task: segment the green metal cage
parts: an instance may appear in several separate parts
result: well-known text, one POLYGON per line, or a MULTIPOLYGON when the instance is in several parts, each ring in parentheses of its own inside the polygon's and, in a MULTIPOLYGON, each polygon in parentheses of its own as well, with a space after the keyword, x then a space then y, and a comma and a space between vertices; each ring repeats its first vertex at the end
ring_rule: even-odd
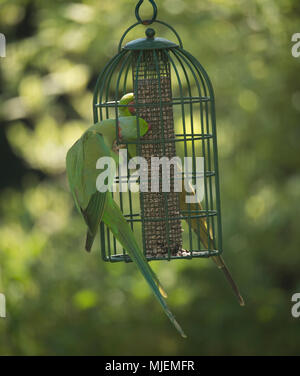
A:
MULTIPOLYGON (((182 41, 173 27, 161 21, 156 20, 156 7, 151 21, 141 21, 137 8, 138 22, 125 31, 120 41, 118 53, 107 63, 98 78, 94 92, 93 105, 94 123, 109 118, 118 118, 119 101, 123 94, 134 92, 136 116, 144 119, 151 124, 151 130, 143 137, 139 137, 136 142, 137 154, 143 157, 151 165, 152 157, 190 157, 192 161, 191 179, 194 184, 197 174, 196 157, 203 157, 203 173, 202 178, 204 193, 200 208, 195 209, 191 204, 187 204, 184 211, 180 205, 180 194, 174 190, 176 177, 172 168, 170 182, 170 192, 162 192, 160 181, 156 192, 114 192, 114 197, 139 241, 147 260, 166 260, 216 256, 222 252, 222 236, 220 202, 217 142, 215 108, 213 88, 208 75, 200 63, 188 52, 183 47, 182 41), (147 28, 146 37, 134 40, 122 46, 125 38, 132 29, 139 25, 147 25, 156 23, 170 29, 177 39, 176 43, 163 38, 155 37, 155 31, 151 28, 147 28), (200 236, 200 227, 204 220, 207 227, 207 240, 200 236), (199 228, 198 232, 192 230, 191 221, 196 221, 199 228)), ((122 261, 131 262, 129 257, 102 222, 100 226, 101 253, 103 260, 113 262, 122 261)), ((118 176, 117 181, 118 186, 128 176, 118 176)), ((162 181, 163 169, 159 167, 158 175, 162 181)), ((117 143, 121 143, 116 126, 117 143)))

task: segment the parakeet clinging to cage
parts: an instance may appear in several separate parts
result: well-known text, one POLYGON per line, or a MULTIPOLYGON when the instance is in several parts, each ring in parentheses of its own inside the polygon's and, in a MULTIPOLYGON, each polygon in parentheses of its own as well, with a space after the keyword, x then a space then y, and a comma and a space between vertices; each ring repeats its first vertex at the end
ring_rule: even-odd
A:
MULTIPOLYGON (((118 160, 118 147, 116 144, 116 119, 107 119, 91 126, 73 145, 67 153, 66 162, 67 174, 71 192, 73 196, 76 206, 83 218, 88 228, 85 249, 90 252, 96 233, 102 220, 103 221, 126 251, 132 260, 137 266, 144 277, 169 318, 173 324, 183 337, 187 337, 186 336, 167 305, 164 299, 167 295, 154 272, 150 267, 145 257, 141 251, 127 222, 118 206, 109 191, 109 185, 113 183, 115 172, 113 165, 107 164, 112 158, 117 164, 118 160), (101 173, 106 173, 106 179, 98 181, 98 179, 101 173), (108 159, 103 159, 103 163, 98 164, 100 157, 108 159), (104 170, 104 165, 109 166, 104 170)), ((148 130, 148 126, 147 122, 140 118, 138 122, 135 116, 118 118, 118 132, 120 140, 131 141, 137 138, 138 132, 142 137, 148 130)))
MULTIPOLYGON (((204 217, 200 218, 193 218, 186 220, 190 223, 193 230, 199 236, 201 241, 205 248, 209 249, 209 238, 210 240, 210 245, 215 248, 215 243, 212 235, 211 228, 208 233, 207 219, 204 217)), ((240 305, 243 306, 245 305, 244 300, 240 293, 238 288, 229 271, 221 255, 216 256, 212 256, 213 261, 214 261, 218 268, 222 270, 225 276, 232 288, 234 292, 238 299, 240 305)), ((119 107, 119 112, 120 116, 130 116, 135 115, 134 93, 128 93, 122 97, 119 103, 125 107, 119 107)), ((201 203, 202 202, 198 202, 191 204, 186 203, 186 197, 187 193, 184 185, 182 182, 182 189, 180 193, 180 210, 187 212, 190 210, 191 212, 196 211, 203 210, 201 203)), ((128 151, 131 157, 134 157, 136 154, 136 146, 132 144, 128 144, 128 151)), ((192 186, 190 186, 190 191, 187 195, 195 195, 195 193, 192 186)), ((179 166, 176 167, 180 170, 179 166)))

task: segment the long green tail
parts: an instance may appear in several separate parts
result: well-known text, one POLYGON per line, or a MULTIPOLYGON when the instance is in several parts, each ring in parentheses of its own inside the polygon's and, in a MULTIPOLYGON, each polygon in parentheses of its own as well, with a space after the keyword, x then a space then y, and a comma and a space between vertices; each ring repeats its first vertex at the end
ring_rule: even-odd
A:
POLYGON ((107 205, 102 220, 108 226, 114 235, 127 252, 130 257, 135 263, 146 280, 162 307, 168 317, 183 338, 187 338, 185 334, 167 305, 161 293, 161 288, 156 285, 157 281, 160 287, 161 286, 158 280, 141 251, 127 222, 118 206, 109 194, 107 205))
POLYGON ((212 256, 212 258, 215 263, 220 270, 222 270, 226 278, 233 290, 238 299, 240 306, 245 306, 245 303, 243 298, 229 270, 226 265, 222 256, 218 255, 219 256, 212 256))
MULTIPOLYGON (((200 236, 201 241, 205 248, 209 248, 209 238, 211 243, 215 247, 214 240, 211 231, 209 235, 208 229, 207 222, 205 217, 201 218, 193 218, 189 221, 188 219, 187 222, 190 223, 192 228, 196 234, 200 236)), ((212 256, 212 259, 215 263, 219 269, 223 271, 225 277, 229 283, 237 298, 239 302, 240 306, 244 306, 245 304, 244 300, 240 292, 238 287, 225 263, 223 258, 219 255, 215 256, 212 256)), ((181 210, 186 211, 189 209, 185 201, 185 197, 186 193, 184 189, 180 194, 180 206, 181 210)), ((198 210, 203 210, 201 203, 191 203, 190 206, 190 210, 195 212, 198 210)))

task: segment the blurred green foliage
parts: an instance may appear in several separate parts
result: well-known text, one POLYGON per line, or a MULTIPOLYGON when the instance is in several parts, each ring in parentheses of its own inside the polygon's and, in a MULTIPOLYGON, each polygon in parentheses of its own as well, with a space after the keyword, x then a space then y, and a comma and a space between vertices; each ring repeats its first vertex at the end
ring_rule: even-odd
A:
MULTIPOLYGON (((104 65, 116 52, 118 41, 124 30, 135 21, 134 8, 136 1, 106 0, 65 1, 1 0, 0 5, 0 31, 7 37, 7 57, 0 60, 0 102, 2 174, 0 200, 0 291, 6 294, 8 319, 0 319, 0 354, 21 355, 95 355, 242 355, 265 354, 298 355, 300 344, 300 320, 291 317, 291 295, 300 291, 300 234, 299 230, 300 198, 299 118, 300 114, 300 60, 291 56, 291 35, 299 31, 300 3, 295 0, 205 0, 158 0, 159 18, 173 25, 182 37, 185 48, 198 58, 207 70, 214 84, 216 95, 225 257, 246 299, 246 308, 240 308, 221 274, 210 260, 151 263, 169 292, 169 303, 189 337, 184 341, 177 335, 134 266, 130 264, 106 264, 101 261, 99 249, 87 255, 83 250, 85 228, 81 219, 75 211, 64 173, 66 151, 92 120, 92 92, 97 76, 104 65)), ((146 3, 142 12, 151 14, 146 3)), ((163 35, 163 28, 157 27, 157 34, 163 35)))

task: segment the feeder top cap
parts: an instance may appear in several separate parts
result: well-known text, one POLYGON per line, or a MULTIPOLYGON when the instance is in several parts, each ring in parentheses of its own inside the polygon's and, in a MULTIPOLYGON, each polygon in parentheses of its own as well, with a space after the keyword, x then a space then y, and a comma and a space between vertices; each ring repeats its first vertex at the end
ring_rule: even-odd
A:
POLYGON ((147 38, 140 38, 129 42, 123 47, 124 49, 133 50, 146 50, 159 49, 174 48, 179 46, 177 44, 166 39, 165 38, 155 37, 155 30, 151 28, 147 28, 146 33, 145 31, 146 37, 147 38))

